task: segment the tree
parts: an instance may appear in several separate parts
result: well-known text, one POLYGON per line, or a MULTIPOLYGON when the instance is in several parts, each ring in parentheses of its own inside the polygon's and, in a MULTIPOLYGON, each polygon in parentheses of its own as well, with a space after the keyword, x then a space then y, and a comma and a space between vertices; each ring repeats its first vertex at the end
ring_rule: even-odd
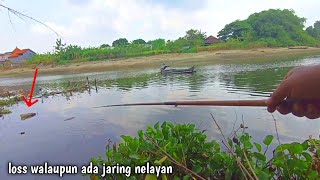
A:
POLYGON ((314 29, 313 27, 315 34, 315 36, 314 37, 319 40, 320 40, 320 21, 316 21, 314 24, 314 29))
POLYGON ((76 45, 70 45, 66 46, 66 47, 64 51, 65 52, 60 55, 61 60, 68 60, 66 61, 71 60, 80 59, 81 55, 82 49, 80 46, 76 45))
POLYGON ((298 17, 293 10, 283 9, 285 10, 275 9, 270 9, 262 12, 251 14, 247 19, 243 20, 237 20, 227 25, 218 33, 218 37, 223 40, 236 39, 249 42, 256 41, 260 41, 265 42, 269 45, 274 46, 303 45, 310 44, 310 45, 315 43, 315 39, 310 36, 304 29, 305 18, 298 17))
POLYGON ((201 30, 197 30, 191 29, 187 31, 186 30, 186 35, 184 37, 185 39, 190 40, 200 39, 204 40, 206 38, 206 34, 205 32, 201 32, 201 30))
POLYGON ((107 48, 111 46, 108 44, 103 44, 99 47, 102 48, 107 48))
POLYGON ((225 41, 231 38, 233 39, 237 39, 242 40, 246 37, 245 36, 252 33, 252 29, 250 25, 250 24, 247 23, 249 22, 237 20, 231 23, 226 25, 222 30, 218 32, 218 36, 221 40, 225 41))
POLYGON ((305 41, 304 36, 308 34, 303 30, 306 19, 298 17, 293 10, 284 9, 284 10, 275 9, 271 9, 263 12, 251 14, 247 20, 247 21, 251 26, 255 36, 255 40, 264 38, 268 38, 277 39, 280 44, 285 45, 293 45, 297 43, 301 43, 305 41))
POLYGON ((188 42, 188 45, 192 47, 199 46, 202 44, 206 37, 206 33, 201 32, 201 30, 197 30, 191 29, 187 31, 186 30, 186 35, 184 36, 184 40, 185 38, 188 42))
POLYGON ((189 44, 188 40, 184 39, 186 38, 181 37, 177 39, 178 40, 168 42, 167 46, 170 51, 175 52, 180 52, 184 47, 189 46, 189 44))
POLYGON ((161 38, 154 40, 150 41, 149 40, 147 44, 150 44, 152 46, 152 50, 153 49, 163 50, 165 48, 166 44, 166 43, 165 39, 161 39, 161 38))
POLYGON ((142 39, 135 39, 137 40, 133 40, 132 43, 133 44, 146 44, 146 42, 142 39))
POLYGON ((54 47, 56 53, 60 53, 64 51, 65 49, 66 43, 63 44, 61 38, 57 39, 56 40, 56 45, 54 47))
POLYGON ((314 24, 314 28, 318 30, 320 30, 320 21, 316 21, 314 24))
POLYGON ((317 39, 318 40, 320 40, 320 21, 316 21, 314 24, 314 26, 308 26, 310 27, 306 28, 306 32, 311 36, 317 39))
POLYGON ((114 41, 113 40, 112 46, 115 47, 121 46, 125 46, 129 44, 127 39, 125 38, 120 38, 118 39, 114 41))

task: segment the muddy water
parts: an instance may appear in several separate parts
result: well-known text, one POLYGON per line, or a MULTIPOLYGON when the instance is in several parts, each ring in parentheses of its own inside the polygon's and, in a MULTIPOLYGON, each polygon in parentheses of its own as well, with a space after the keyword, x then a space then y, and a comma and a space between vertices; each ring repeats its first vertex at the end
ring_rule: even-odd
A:
MULTIPOLYGON (((104 155, 104 149, 109 139, 115 142, 120 140, 120 135, 136 135, 137 131, 157 122, 170 121, 176 123, 194 123, 201 129, 206 129, 208 134, 212 139, 221 138, 210 116, 210 112, 214 115, 225 133, 229 134, 234 126, 238 127, 241 122, 249 127, 249 131, 258 142, 267 134, 275 134, 274 119, 263 107, 131 107, 121 107, 98 109, 93 109, 94 106, 142 101, 187 100, 228 99, 258 99, 268 97, 287 72, 293 67, 300 65, 320 63, 320 58, 312 57, 310 58, 280 62, 241 64, 225 64, 202 67, 197 67, 197 73, 193 75, 177 75, 161 76, 156 69, 148 69, 142 72, 128 71, 85 74, 74 76, 53 76, 39 77, 36 89, 37 94, 44 91, 63 91, 71 87, 85 85, 87 75, 91 84, 97 79, 97 92, 94 86, 90 91, 86 90, 79 92, 62 94, 42 99, 30 109, 21 103, 8 108, 14 112, 0 119, 0 179, 59 179, 58 176, 38 176, 34 175, 22 176, 7 176, 7 163, 30 165, 35 164, 41 164, 46 161, 52 164, 69 164, 82 165, 87 164, 90 158, 104 155), (20 121, 20 113, 36 112, 37 116, 24 121, 20 121)), ((291 115, 283 116, 275 112, 274 116, 277 120, 280 137, 283 142, 292 141, 298 141, 306 138, 310 135, 319 136, 320 121, 297 118, 291 115)), ((29 88, 32 82, 30 78, 0 79, 0 87, 29 88)), ((81 175, 76 176, 65 176, 65 179, 82 179, 81 175)))

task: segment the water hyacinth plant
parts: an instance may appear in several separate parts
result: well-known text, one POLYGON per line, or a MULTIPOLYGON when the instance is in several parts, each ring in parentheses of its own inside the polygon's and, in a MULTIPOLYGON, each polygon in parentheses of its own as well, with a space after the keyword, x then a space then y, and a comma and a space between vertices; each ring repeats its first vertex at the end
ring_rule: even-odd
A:
MULTIPOLYGON (((122 142, 117 144, 110 141, 107 146, 105 157, 100 156, 91 160, 96 165, 100 167, 104 164, 110 166, 120 164, 132 167, 144 165, 148 162, 153 165, 173 166, 173 174, 161 174, 160 178, 153 174, 136 174, 132 173, 129 179, 155 179, 159 178, 164 179, 313 179, 320 178, 320 162, 319 158, 320 152, 320 141, 311 137, 302 143, 296 142, 278 145, 274 150, 270 149, 270 145, 274 142, 274 136, 268 134, 261 143, 253 142, 251 135, 245 131, 248 129, 243 124, 229 137, 224 136, 217 122, 215 121, 219 129, 223 136, 222 147, 218 141, 209 141, 205 131, 201 131, 193 124, 173 124, 169 122, 165 122, 161 124, 157 123, 152 127, 149 125, 145 131, 140 130, 137 137, 126 136, 122 136, 122 142), (272 157, 268 159, 267 154, 268 150, 272 152, 272 157)), ((90 174, 91 179, 126 179, 125 174, 110 174, 104 177, 99 174, 90 174)))

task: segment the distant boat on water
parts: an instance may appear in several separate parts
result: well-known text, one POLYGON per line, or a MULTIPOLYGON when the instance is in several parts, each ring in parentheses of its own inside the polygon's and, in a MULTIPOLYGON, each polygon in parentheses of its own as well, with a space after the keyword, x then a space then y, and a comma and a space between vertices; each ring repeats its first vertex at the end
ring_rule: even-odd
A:
POLYGON ((163 65, 160 69, 161 73, 164 74, 191 74, 195 72, 196 72, 195 68, 194 66, 190 68, 185 69, 179 68, 180 69, 174 68, 169 68, 170 66, 163 64, 163 65))

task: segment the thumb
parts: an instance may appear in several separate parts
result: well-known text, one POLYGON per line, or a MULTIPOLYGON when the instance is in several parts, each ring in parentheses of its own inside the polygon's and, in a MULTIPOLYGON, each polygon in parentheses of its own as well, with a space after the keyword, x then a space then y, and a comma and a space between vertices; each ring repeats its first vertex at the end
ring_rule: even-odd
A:
POLYGON ((288 79, 286 79, 281 82, 281 83, 273 93, 269 99, 267 103, 268 105, 268 110, 269 112, 273 112, 275 111, 277 106, 286 98, 288 97, 289 93, 289 86, 288 79))

